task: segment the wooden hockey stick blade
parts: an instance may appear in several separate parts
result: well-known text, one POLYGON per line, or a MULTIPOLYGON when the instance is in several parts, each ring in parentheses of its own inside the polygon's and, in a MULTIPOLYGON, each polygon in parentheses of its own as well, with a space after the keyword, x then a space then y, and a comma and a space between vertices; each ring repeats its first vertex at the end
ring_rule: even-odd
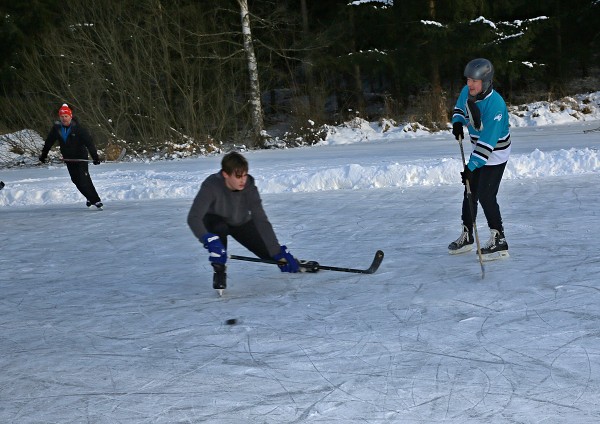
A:
POLYGON ((122 148, 122 149, 119 155, 115 161, 115 162, 119 162, 123 160, 126 154, 126 148, 122 148))

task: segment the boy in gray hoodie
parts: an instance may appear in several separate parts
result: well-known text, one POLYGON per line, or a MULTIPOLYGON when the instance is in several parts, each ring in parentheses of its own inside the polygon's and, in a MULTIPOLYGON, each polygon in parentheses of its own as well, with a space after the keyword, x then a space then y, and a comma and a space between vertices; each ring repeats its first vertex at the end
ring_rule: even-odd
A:
POLYGON ((220 171, 207 177, 196 196, 189 212, 187 222, 193 233, 203 244, 209 253, 209 260, 214 269, 213 288, 221 291, 226 288, 227 235, 229 235, 261 259, 273 259, 278 262, 281 271, 294 273, 299 271, 299 261, 292 256, 286 246, 280 245, 263 208, 261 199, 253 177, 248 174, 248 162, 240 153, 230 152, 223 157, 220 171))

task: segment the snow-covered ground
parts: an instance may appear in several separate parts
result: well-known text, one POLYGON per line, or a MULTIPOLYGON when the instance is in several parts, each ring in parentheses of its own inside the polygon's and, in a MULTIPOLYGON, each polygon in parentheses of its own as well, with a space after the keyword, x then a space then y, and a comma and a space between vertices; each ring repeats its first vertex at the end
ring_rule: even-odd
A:
MULTIPOLYGON (((105 211, 88 210, 62 165, 0 170, 0 177, 7 185, 0 193, 2 255, 0 259, 0 423, 386 423, 507 423, 597 423, 600 419, 600 241, 598 237, 600 208, 599 132, 583 132, 600 127, 600 116, 585 120, 559 119, 556 114, 543 125, 513 121, 513 150, 499 194, 511 258, 486 264, 484 280, 474 253, 450 257, 445 249, 460 231, 460 151, 450 133, 425 134, 352 132, 343 139, 343 128, 323 146, 246 153, 276 233, 297 257, 335 266, 366 268, 378 248, 387 254, 377 274, 361 275, 322 271, 316 274, 283 274, 271 265, 229 261, 227 293, 219 299, 211 286, 211 271, 205 251, 187 228, 186 215, 202 179, 219 169, 220 156, 174 161, 108 163, 90 167, 93 180, 105 204, 105 211), (238 319, 234 326, 224 324, 230 318, 238 319)), ((249 255, 241 246, 231 242, 230 254, 249 255)), ((488 233, 481 213, 479 232, 484 242, 488 233)))

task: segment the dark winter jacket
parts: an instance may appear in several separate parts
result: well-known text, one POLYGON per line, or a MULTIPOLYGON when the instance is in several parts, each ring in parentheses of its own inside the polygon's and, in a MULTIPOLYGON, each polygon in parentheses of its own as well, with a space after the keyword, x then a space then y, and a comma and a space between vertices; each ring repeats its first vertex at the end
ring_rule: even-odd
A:
POLYGON ((227 224, 233 226, 239 226, 253 220, 271 256, 276 255, 280 250, 280 246, 273 229, 262 206, 262 202, 253 177, 248 175, 246 184, 243 190, 233 191, 227 188, 223 176, 221 172, 211 175, 203 182, 199 191, 195 198, 188 215, 188 224, 196 237, 200 240, 208 231, 203 222, 204 218, 207 214, 213 214, 222 217, 227 224))
POLYGON ((61 130, 63 125, 59 122, 55 122, 46 139, 40 158, 45 160, 50 150, 55 143, 59 142, 61 153, 65 159, 88 159, 88 151, 94 161, 99 161, 97 150, 88 131, 82 127, 73 119, 70 126, 70 131, 65 141, 61 130))

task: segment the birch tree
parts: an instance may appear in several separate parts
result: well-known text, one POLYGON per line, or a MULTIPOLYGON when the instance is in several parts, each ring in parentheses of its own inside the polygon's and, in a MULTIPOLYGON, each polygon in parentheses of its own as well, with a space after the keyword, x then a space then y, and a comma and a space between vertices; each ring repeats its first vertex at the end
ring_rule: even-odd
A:
POLYGON ((247 0, 237 0, 240 8, 242 31, 244 51, 245 51, 249 76, 250 88, 250 95, 249 102, 251 106, 251 116, 253 134, 252 147, 262 144, 264 125, 258 70, 258 66, 253 44, 251 31, 249 11, 247 0))

